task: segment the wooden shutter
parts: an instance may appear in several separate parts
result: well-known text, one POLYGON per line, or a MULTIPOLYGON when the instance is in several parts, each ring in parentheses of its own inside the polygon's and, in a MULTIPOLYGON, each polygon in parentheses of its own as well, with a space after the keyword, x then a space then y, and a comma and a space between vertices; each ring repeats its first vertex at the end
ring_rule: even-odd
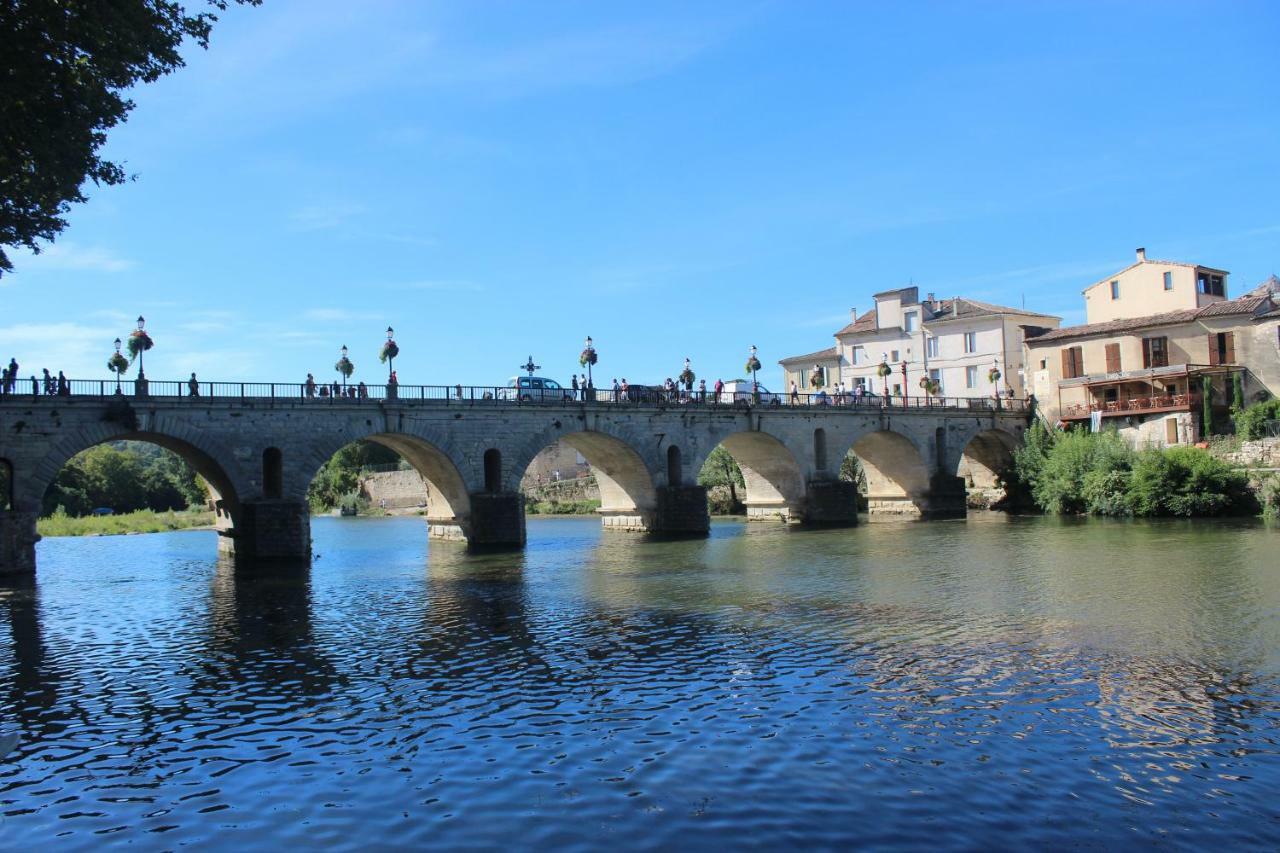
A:
POLYGON ((1062 370, 1062 377, 1065 379, 1074 378, 1075 375, 1073 370, 1072 355, 1072 348, 1066 347, 1061 350, 1062 370))
POLYGON ((1117 373, 1121 371, 1120 360, 1120 345, 1117 343, 1111 343, 1105 345, 1106 367, 1107 373, 1117 373))
POLYGON ((1148 368, 1152 367, 1151 339, 1147 338, 1143 338, 1143 367, 1148 368))
POLYGON ((1215 366, 1220 363, 1218 356, 1218 342, 1216 333, 1208 333, 1208 348, 1209 358, 1208 365, 1215 366))
POLYGON ((1233 365, 1236 361, 1234 343, 1234 332, 1223 333, 1225 340, 1225 363, 1233 365))

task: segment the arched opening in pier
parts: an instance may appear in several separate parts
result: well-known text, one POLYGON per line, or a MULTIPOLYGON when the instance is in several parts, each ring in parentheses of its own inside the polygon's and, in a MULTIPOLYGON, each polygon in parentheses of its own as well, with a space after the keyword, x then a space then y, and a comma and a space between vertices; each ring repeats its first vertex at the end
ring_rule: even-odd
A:
POLYGON ((270 447, 263 451, 262 469, 263 496, 269 499, 278 499, 282 497, 283 485, 283 453, 278 447, 270 447))
POLYGON ((568 434, 533 454, 524 465, 520 488, 524 495, 526 512, 530 514, 598 514, 607 529, 646 530, 657 501, 653 475, 638 452, 621 439, 601 432, 582 431, 568 434))
POLYGON ((6 459, 0 458, 0 511, 10 511, 13 507, 13 468, 11 463, 6 459))
POLYGON ((186 442, 161 434, 134 432, 75 448, 63 459, 48 459, 24 487, 39 495, 39 505, 30 507, 46 518, 68 519, 67 526, 89 526, 90 522, 76 522, 69 519, 99 517, 103 528, 119 532, 213 525, 225 534, 233 530, 239 517, 239 496, 223 466, 208 454, 186 442), (162 518, 152 518, 144 513, 164 514, 162 518))
POLYGON ((792 452, 778 439, 764 432, 744 431, 727 436, 708 455, 699 469, 698 482, 708 489, 711 514, 728 514, 743 512, 751 519, 763 520, 768 519, 795 520, 799 518, 805 496, 805 482, 803 470, 792 452))
POLYGON ((963 448, 955 474, 964 480, 968 505, 975 508, 1007 508, 1021 503, 1023 491, 1015 476, 1014 453, 1018 446, 1018 439, 1011 433, 997 429, 988 429, 975 434, 963 448))
POLYGON ((868 510, 874 515, 895 515, 918 516, 923 512, 930 484, 929 469, 915 444, 901 434, 886 429, 862 435, 852 446, 849 452, 856 458, 856 468, 846 459, 844 469, 851 480, 860 477, 864 483, 868 510))
POLYGON ((432 538, 467 539, 470 518, 470 499, 464 478, 450 457, 434 444, 420 437, 401 433, 374 433, 340 447, 319 468, 309 482, 306 498, 313 514, 350 516, 367 515, 425 515, 432 538))

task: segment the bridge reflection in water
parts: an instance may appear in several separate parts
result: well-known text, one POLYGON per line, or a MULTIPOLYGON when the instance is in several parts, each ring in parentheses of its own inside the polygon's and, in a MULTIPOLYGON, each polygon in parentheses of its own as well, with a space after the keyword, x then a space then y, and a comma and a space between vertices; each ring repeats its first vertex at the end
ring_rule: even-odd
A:
POLYGON ((1026 401, 977 398, 860 398, 805 395, 792 399, 744 395, 732 400, 694 394, 637 394, 625 400, 597 391, 590 400, 575 399, 571 392, 513 398, 514 389, 466 386, 370 386, 321 398, 294 384, 208 383, 193 397, 178 383, 126 384, 117 395, 112 383, 72 381, 70 397, 9 395, 0 400, 0 468, 7 476, 0 526, 0 573, 35 571, 35 523, 45 491, 67 460, 87 448, 112 440, 151 441, 180 455, 210 485, 221 550, 242 560, 305 562, 312 552, 307 490, 318 469, 341 447, 359 440, 375 442, 395 450, 424 477, 431 494, 426 521, 430 537, 484 547, 522 547, 526 537, 520 478, 538 452, 560 440, 574 449, 591 465, 601 492, 601 522, 607 530, 678 536, 705 535, 709 527, 705 490, 695 480, 711 450, 723 444, 742 469, 748 518, 816 526, 856 524, 856 487, 839 479, 840 461, 852 450, 865 470, 871 517, 951 518, 965 513, 965 478, 980 486, 992 485, 1020 443, 1029 415, 1026 401))

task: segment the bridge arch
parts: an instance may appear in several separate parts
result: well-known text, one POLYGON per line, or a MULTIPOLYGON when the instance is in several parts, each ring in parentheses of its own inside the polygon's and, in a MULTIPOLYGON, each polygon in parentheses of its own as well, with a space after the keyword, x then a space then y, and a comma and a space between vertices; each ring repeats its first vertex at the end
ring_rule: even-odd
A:
POLYGON ((931 472, 924 455, 913 440, 900 433, 885 428, 864 433, 853 442, 850 449, 857 458, 866 479, 868 510, 872 515, 921 515, 927 511, 930 488, 931 472))
POLYGON ((317 443, 303 451, 291 466, 286 458, 286 469, 292 469, 293 474, 285 490, 294 499, 305 503, 308 489, 324 464, 345 447, 358 441, 365 441, 380 445, 394 451, 421 476, 428 488, 427 517, 429 535, 434 538, 466 540, 470 534, 471 512, 471 495, 462 470, 448 451, 429 437, 415 433, 371 430, 367 431, 348 431, 328 441, 317 443))
MULTIPOLYGON (((144 426, 102 422, 73 431, 57 441, 43 460, 26 472, 15 472, 13 506, 16 510, 38 514, 46 491, 66 464, 79 453, 112 441, 133 441, 153 444, 175 453, 207 483, 214 510, 217 530, 224 537, 231 537, 241 520, 242 500, 252 488, 250 479, 243 474, 229 449, 200 435, 196 431, 180 427, 170 430, 164 422, 153 422, 144 426)), ((229 548, 229 541, 223 540, 219 546, 229 548)))
POLYGON ((508 472, 509 482, 515 483, 529 468, 537 454, 558 440, 581 455, 590 467, 595 477, 600 496, 600 514, 605 528, 642 531, 649 529, 658 502, 657 485, 667 470, 668 455, 662 452, 660 469, 655 460, 648 460, 637 448, 638 442, 630 435, 591 429, 583 429, 568 432, 540 433, 527 439, 519 449, 512 452, 508 472))
POLYGON ((715 446, 720 445, 733 457, 741 472, 745 489, 744 501, 749 519, 777 518, 786 521, 799 521, 803 513, 806 494, 806 481, 805 472, 794 452, 778 437, 762 430, 743 430, 724 435, 697 458, 694 470, 700 470, 715 446))
POLYGON ((1009 482, 1014 466, 1014 453, 1022 442, 1019 437, 1006 430, 998 428, 985 428, 975 432, 961 449, 956 460, 954 474, 964 479, 967 489, 990 492, 1009 482))

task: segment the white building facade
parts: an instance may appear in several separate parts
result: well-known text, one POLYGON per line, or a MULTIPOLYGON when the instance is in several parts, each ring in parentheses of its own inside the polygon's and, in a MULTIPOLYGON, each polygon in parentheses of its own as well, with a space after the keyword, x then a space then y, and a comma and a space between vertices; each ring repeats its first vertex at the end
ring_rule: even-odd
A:
POLYGON ((938 300, 931 293, 922 301, 915 286, 875 294, 875 307, 860 316, 852 310, 851 323, 835 333, 836 346, 819 352, 782 359, 788 388, 793 380, 801 391, 813 391, 812 376, 820 367, 823 387, 829 391, 840 385, 850 391, 860 384, 871 394, 895 396, 922 396, 921 380, 928 376, 939 384, 937 395, 955 397, 1027 396, 1023 343, 1029 331, 1034 335, 1060 326, 1058 317, 958 297, 938 300), (880 363, 887 363, 893 372, 887 377, 877 375, 880 363), (1000 375, 998 382, 991 379, 993 367, 1000 375))

